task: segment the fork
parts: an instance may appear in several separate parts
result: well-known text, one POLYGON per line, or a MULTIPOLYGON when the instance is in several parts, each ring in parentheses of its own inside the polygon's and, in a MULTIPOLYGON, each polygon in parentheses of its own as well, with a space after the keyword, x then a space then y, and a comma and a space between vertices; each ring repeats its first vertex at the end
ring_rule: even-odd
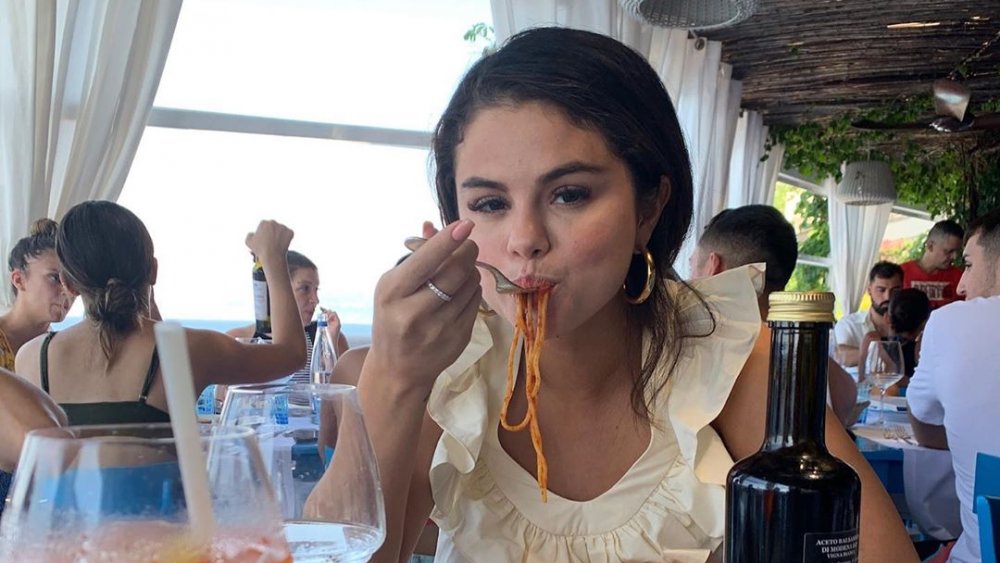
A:
POLYGON ((901 425, 892 425, 886 429, 884 434, 886 438, 898 440, 902 441, 913 446, 913 442, 909 435, 901 425))
MULTIPOLYGON (((492 265, 476 260, 475 264, 491 273, 495 279, 496 289, 498 293, 516 294, 519 293, 529 293, 535 290, 522 287, 509 280, 502 272, 492 265)), ((411 251, 415 251, 425 243, 426 239, 419 237, 410 237, 404 240, 404 246, 411 251)))

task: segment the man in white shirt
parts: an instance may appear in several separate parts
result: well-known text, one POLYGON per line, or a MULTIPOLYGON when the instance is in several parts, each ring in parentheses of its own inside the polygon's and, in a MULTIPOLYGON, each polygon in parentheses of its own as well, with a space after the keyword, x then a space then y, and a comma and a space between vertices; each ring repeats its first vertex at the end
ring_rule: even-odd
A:
POLYGON ((933 312, 923 333, 920 360, 906 392, 915 436, 924 446, 951 449, 957 494, 960 501, 963 532, 952 550, 949 561, 953 563, 981 562, 977 518, 973 511, 976 454, 981 452, 1000 457, 1000 389, 997 385, 1000 372, 996 358, 1000 345, 1000 208, 982 217, 971 225, 964 251, 965 269, 958 286, 958 293, 968 300, 954 302, 933 312))
POLYGON ((867 289, 871 302, 871 307, 866 311, 860 311, 845 315, 835 325, 834 332, 837 345, 838 358, 841 364, 850 367, 857 366, 861 354, 860 347, 867 333, 876 332, 882 339, 891 336, 888 314, 888 302, 893 291, 903 286, 903 272, 900 266, 891 262, 881 261, 873 266, 869 274, 869 284, 867 289))

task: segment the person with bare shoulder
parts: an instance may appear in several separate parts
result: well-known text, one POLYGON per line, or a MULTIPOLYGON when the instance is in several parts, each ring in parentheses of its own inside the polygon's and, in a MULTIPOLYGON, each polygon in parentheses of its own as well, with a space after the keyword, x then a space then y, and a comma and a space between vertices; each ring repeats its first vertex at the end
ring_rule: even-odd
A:
MULTIPOLYGON (((691 221, 694 192, 685 143, 671 101, 658 75, 640 55, 611 38, 585 31, 547 27, 524 31, 478 61, 462 80, 436 128, 432 144, 438 202, 444 227, 423 226, 426 243, 380 279, 376 287, 371 346, 357 376, 360 399, 379 465, 386 510, 387 536, 373 561, 394 563, 410 557, 430 515, 440 528, 435 561, 453 563, 476 561, 706 561, 719 555, 724 534, 725 478, 734 461, 756 452, 763 441, 769 357, 768 344, 758 337, 761 326, 755 287, 748 267, 684 284, 672 268, 691 221), (506 294, 476 264, 489 263, 530 293, 506 294)), ((911 563, 918 559, 890 497, 840 424, 829 414, 825 438, 830 451, 856 468, 862 483, 860 549, 863 560, 911 563)), ((336 496, 349 468, 331 466, 312 495, 336 496)))
POLYGON ((14 371, 16 354, 23 344, 49 330, 50 323, 62 321, 66 316, 75 298, 64 287, 60 279, 60 265, 54 249, 58 224, 50 219, 39 219, 32 224, 30 235, 21 239, 13 247, 8 258, 9 280, 15 296, 12 308, 0 317, 0 368, 14 371))
POLYGON ((17 463, 25 436, 32 430, 67 425, 67 419, 61 408, 46 394, 26 380, 7 370, 0 368, 0 471, 12 471, 17 463))
POLYGON ((12 473, 17 464, 25 437, 32 430, 67 425, 66 414, 49 396, 29 382, 7 370, 0 368, 0 516, 4 510, 4 500, 7 496, 13 477, 12 473))
MULTIPOLYGON (((120 205, 105 201, 88 201, 72 207, 65 216, 56 239, 56 251, 62 267, 62 281, 68 290, 83 299, 86 318, 68 329, 39 336, 22 347, 16 358, 16 371, 52 397, 66 413, 69 424, 153 423, 170 420, 153 331, 151 289, 157 278, 158 270, 150 235, 138 217, 120 205)), ((286 251, 294 233, 281 224, 265 220, 246 239, 247 246, 262 260, 268 278, 274 330, 274 345, 265 347, 241 344, 221 332, 187 329, 187 337, 196 392, 213 383, 250 383, 267 381, 293 371, 304 362, 304 340, 287 272, 286 251)))

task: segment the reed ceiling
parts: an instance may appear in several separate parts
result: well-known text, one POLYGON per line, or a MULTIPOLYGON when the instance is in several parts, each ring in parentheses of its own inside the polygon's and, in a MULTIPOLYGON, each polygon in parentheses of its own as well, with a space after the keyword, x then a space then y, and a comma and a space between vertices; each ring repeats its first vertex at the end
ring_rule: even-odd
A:
POLYGON ((761 112, 767 124, 792 124, 825 119, 853 110, 882 106, 891 101, 930 92, 930 84, 936 79, 961 74, 972 91, 972 108, 976 102, 1000 97, 1000 0, 969 0, 948 2, 925 0, 761 0, 755 15, 739 25, 703 34, 709 39, 723 41, 723 60, 733 65, 734 77, 743 81, 743 107, 761 112))

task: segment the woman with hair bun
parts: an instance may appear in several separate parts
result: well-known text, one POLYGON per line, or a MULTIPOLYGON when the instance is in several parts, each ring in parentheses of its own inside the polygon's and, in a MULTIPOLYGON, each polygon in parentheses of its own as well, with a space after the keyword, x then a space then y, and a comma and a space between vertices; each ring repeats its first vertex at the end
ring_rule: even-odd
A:
MULTIPOLYGON (((55 240, 59 225, 51 219, 43 218, 32 223, 29 235, 16 242, 8 257, 9 280, 16 296, 12 308, 0 318, 0 396, 5 401, 0 407, 0 448, 8 448, 12 456, 20 451, 21 437, 8 439, 12 432, 21 436, 36 423, 29 417, 20 416, 26 408, 28 413, 33 405, 19 390, 28 384, 15 375, 3 370, 14 371, 15 357, 22 345, 49 330, 50 323, 63 321, 71 306, 74 298, 61 283, 59 261, 55 251, 55 240)), ((11 481, 11 474, 6 472, 5 453, 0 451, 0 515, 3 511, 3 502, 11 481)))
POLYGON ((0 368, 14 371, 15 357, 22 344, 49 330, 50 323, 63 321, 74 299, 62 284, 59 275, 60 270, 59 261, 55 251, 55 243, 58 226, 56 222, 43 217, 33 223, 29 236, 22 238, 15 244, 8 257, 9 279, 15 294, 15 300, 11 309, 0 317, 0 368))
MULTIPOLYGON (((157 264, 150 235, 138 217, 120 205, 105 201, 88 201, 71 208, 64 218, 54 246, 62 265, 62 280, 69 291, 82 297, 86 319, 59 333, 51 332, 26 344, 17 355, 16 371, 50 395, 65 410, 69 424, 151 423, 170 420, 154 337, 151 293, 157 277, 157 264)), ((305 343, 289 281, 286 255, 293 231, 274 221, 263 221, 246 239, 247 246, 262 260, 270 291, 273 328, 273 345, 265 347, 242 344, 218 331, 186 329, 195 388, 198 392, 210 384, 260 383, 294 371, 305 362, 305 343)))

